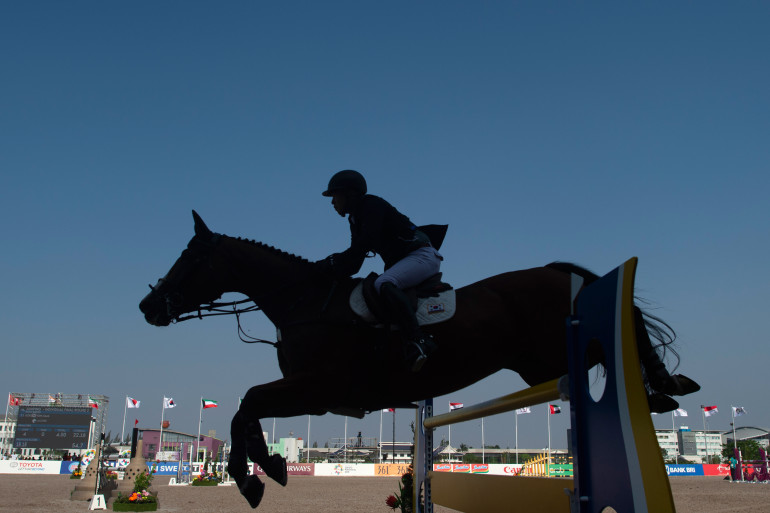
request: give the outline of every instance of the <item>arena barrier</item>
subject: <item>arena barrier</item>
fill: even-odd
[[[438,416],[432,416],[432,399],[421,403],[417,414],[415,446],[414,512],[433,513],[433,503],[461,511],[498,512],[513,504],[517,510],[599,513],[609,507],[620,513],[666,513],[675,511],[669,482],[655,434],[642,378],[636,343],[633,308],[634,277],[638,258],[633,258],[582,290],[576,310],[567,320],[568,330],[569,375],[505,396]],[[570,401],[573,478],[486,476],[436,472],[432,471],[432,431],[438,427],[479,418],[559,399]],[[606,383],[601,397],[594,400],[589,391],[586,356],[588,346],[599,343],[606,361]],[[582,284],[582,278],[573,275],[572,294],[573,303]],[[424,506],[419,500],[424,494]]]

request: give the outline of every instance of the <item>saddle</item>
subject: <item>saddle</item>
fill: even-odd
[[[438,273],[414,287],[404,291],[412,303],[419,325],[425,325],[434,324],[445,321],[453,317],[456,310],[456,302],[455,291],[452,286],[441,281],[442,273]],[[379,275],[375,273],[371,273],[358,283],[351,293],[349,304],[354,313],[367,323],[380,327],[386,324],[390,324],[390,317],[373,284]]]

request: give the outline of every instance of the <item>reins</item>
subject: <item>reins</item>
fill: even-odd
[[[235,315],[238,329],[238,335],[240,340],[245,343],[263,343],[277,347],[278,343],[249,335],[244,331],[240,322],[240,315],[244,313],[253,312],[263,310],[252,299],[244,299],[242,300],[226,303],[219,303],[215,302],[204,305],[200,305],[197,310],[197,314],[182,316],[173,319],[171,323],[177,323],[195,318],[200,319],[207,317],[227,315]],[[245,308],[240,308],[237,306],[246,303],[253,303]],[[203,313],[204,311],[212,313]],[[231,307],[232,310],[226,309]]]

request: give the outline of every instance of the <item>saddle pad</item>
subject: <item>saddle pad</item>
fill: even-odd
[[[419,325],[426,325],[439,323],[448,320],[454,316],[456,309],[456,297],[454,288],[440,293],[437,297],[418,298],[418,302],[416,314]],[[349,304],[354,313],[360,317],[366,322],[372,324],[380,324],[379,320],[373,315],[367,305],[363,295],[363,282],[359,282],[353,290],[350,297]]]

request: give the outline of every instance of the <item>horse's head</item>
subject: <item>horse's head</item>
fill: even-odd
[[[211,276],[211,253],[221,236],[210,231],[197,213],[193,210],[193,216],[195,223],[195,235],[190,241],[187,247],[165,276],[159,280],[155,286],[150,285],[151,291],[140,303],[139,307],[148,323],[157,326],[167,326],[181,315],[197,310],[200,305],[217,299],[222,293],[215,285]]]

